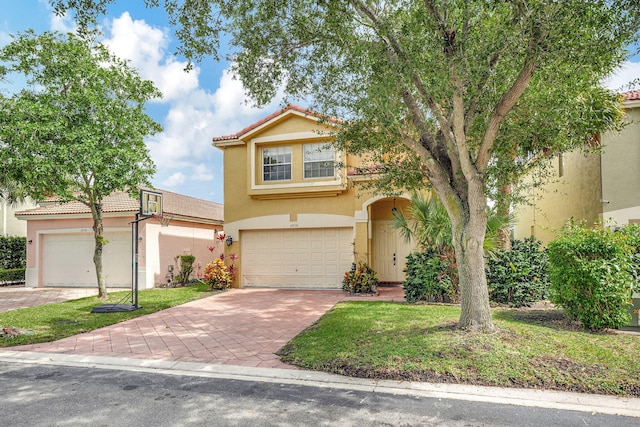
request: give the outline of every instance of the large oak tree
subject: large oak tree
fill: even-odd
[[[181,44],[177,52],[197,61],[206,56],[220,58],[220,40],[229,40],[233,69],[258,104],[265,104],[282,89],[292,99],[310,100],[313,110],[345,120],[337,137],[348,149],[363,155],[383,173],[378,183],[388,191],[401,188],[430,186],[444,204],[452,224],[453,246],[458,260],[462,302],[461,327],[493,332],[482,248],[487,219],[487,195],[492,184],[519,176],[517,170],[531,154],[562,152],[584,143],[584,135],[592,131],[581,126],[594,121],[594,107],[616,104],[611,94],[599,89],[600,80],[624,60],[626,46],[637,38],[637,0],[397,0],[241,0],[185,1],[165,0],[162,4],[167,11]],[[86,24],[115,0],[51,0],[59,12],[75,8],[78,18]],[[160,6],[160,0],[146,0],[148,7]],[[506,175],[498,169],[514,169]]]
[[[9,96],[0,97],[0,160],[5,178],[19,183],[34,200],[53,195],[61,202],[76,200],[86,205],[92,213],[95,244],[93,257],[100,297],[106,297],[106,288],[102,272],[102,249],[106,241],[103,235],[103,199],[116,190],[124,190],[136,194],[139,185],[148,185],[155,168],[144,142],[145,137],[160,131],[161,127],[144,112],[146,102],[161,95],[152,82],[143,80],[127,63],[111,54],[106,47],[72,34],[44,33],[39,35],[28,31],[18,35],[0,51],[0,77],[10,79],[17,75],[26,76],[26,87]]]

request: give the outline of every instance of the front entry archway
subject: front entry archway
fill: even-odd
[[[404,270],[406,263],[406,258],[411,252],[415,246],[413,242],[407,242],[399,231],[393,227],[393,218],[392,210],[394,207],[399,210],[406,212],[410,202],[404,198],[388,198],[375,202],[371,207],[371,215],[370,219],[371,223],[372,240],[371,245],[371,260],[372,268],[377,272],[379,280],[383,282],[399,283],[404,281]]]

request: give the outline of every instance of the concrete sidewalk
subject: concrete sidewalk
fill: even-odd
[[[223,293],[93,331],[52,342],[7,348],[11,350],[59,353],[82,355],[152,359],[259,367],[294,368],[281,362],[275,353],[290,340],[315,322],[328,310],[341,300],[378,301],[404,301],[402,287],[382,288],[379,296],[350,297],[338,290],[231,289]]]

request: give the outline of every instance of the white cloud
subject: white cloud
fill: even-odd
[[[213,94],[202,89],[193,90],[172,104],[164,123],[164,132],[153,138],[148,144],[152,155],[159,168],[175,168],[191,166],[206,159],[213,162],[217,159],[221,159],[221,153],[212,147],[212,137],[233,134],[277,109],[278,103],[274,102],[265,108],[261,109],[253,108],[248,105],[240,82],[232,79],[226,69],[221,77],[219,87]]]
[[[186,179],[186,178],[184,174],[180,172],[175,172],[177,173],[174,173],[168,178],[163,181],[162,184],[163,187],[172,188],[180,186],[185,183]]]
[[[212,165],[200,163],[193,168],[193,173],[190,178],[195,181],[211,181],[214,179],[214,175],[212,171]]]
[[[222,152],[212,146],[212,137],[233,134],[277,109],[278,101],[262,109],[253,108],[247,101],[241,82],[233,79],[229,69],[222,71],[221,75],[206,76],[210,79],[219,79],[218,88],[212,92],[199,86],[200,70],[197,66],[187,74],[183,70],[187,63],[178,61],[169,50],[169,37],[167,31],[153,27],[142,20],[133,20],[127,12],[112,20],[105,27],[111,32],[104,42],[115,55],[129,60],[131,65],[138,69],[142,77],[154,81],[165,97],[160,103],[168,107],[165,117],[158,117],[156,108],[155,119],[163,125],[164,131],[150,138],[147,143],[151,156],[158,168],[156,185],[194,196],[220,199],[222,192]]]
[[[188,63],[177,61],[167,50],[169,43],[169,37],[167,32],[151,26],[142,20],[133,20],[128,12],[124,12],[120,17],[112,20],[109,26],[111,37],[103,41],[115,55],[129,60],[132,65],[140,71],[142,77],[153,81],[163,94],[163,101],[167,102],[181,97],[197,88],[199,71],[195,69],[188,73],[183,70]]]
[[[66,14],[61,16],[51,13],[50,26],[52,30],[57,31],[64,33],[75,33],[77,29],[77,26],[73,18]]]
[[[611,89],[623,92],[629,90],[628,84],[632,81],[640,78],[640,62],[635,62],[627,61],[608,78],[604,82],[605,86]]]

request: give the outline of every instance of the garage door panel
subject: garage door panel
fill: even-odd
[[[349,270],[352,260],[352,228],[330,228],[326,229],[264,230],[241,231],[242,249],[242,286],[248,286],[291,288],[340,288],[344,272]],[[279,249],[280,257],[269,257],[269,252],[274,250],[274,245],[266,242],[283,242]],[[262,262],[267,256],[272,261],[266,265]]]
[[[42,262],[43,286],[54,287],[97,287],[97,280],[93,261],[94,245],[93,233],[74,233],[72,234],[46,234],[43,238],[43,251]],[[131,285],[131,234],[126,232],[107,233],[104,234],[108,242],[103,249],[103,276],[107,287],[127,287]]]

